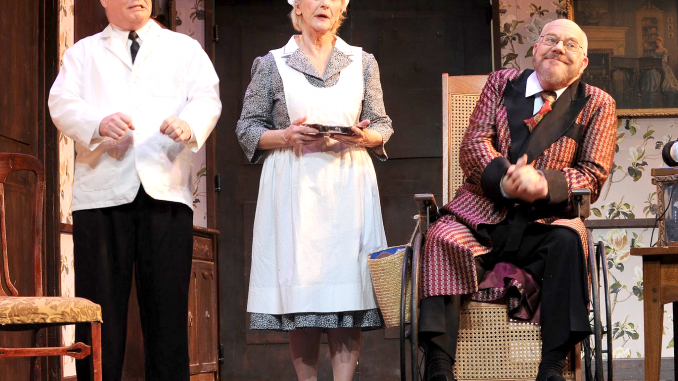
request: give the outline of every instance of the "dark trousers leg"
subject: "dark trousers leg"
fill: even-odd
[[[182,204],[153,200],[141,188],[135,200],[130,204],[115,207],[80,211],[74,212],[74,245],[76,294],[101,304],[103,313],[102,338],[103,381],[120,381],[123,366],[127,319],[127,306],[131,284],[132,271],[136,271],[137,289],[144,339],[147,381],[164,380],[188,381],[189,377],[187,323],[188,295],[192,248],[192,209]],[[89,360],[76,361],[78,381],[89,381]],[[76,326],[76,341],[87,341],[87,328]]]
[[[139,219],[137,246],[138,257],[136,265],[137,293],[139,297],[140,313],[144,335],[144,342],[146,361],[146,381],[189,381],[188,324],[188,291],[190,280],[193,241],[192,236],[193,212],[187,205],[154,200],[146,195],[142,200],[142,209],[148,212],[148,217]]]
[[[549,235],[550,239],[541,245],[541,250],[547,253],[543,262],[543,275],[540,279],[542,283],[541,320],[543,343],[542,350],[543,354],[565,346],[570,348],[591,334],[587,308],[588,300],[588,279],[586,265],[583,251],[578,233],[566,228],[561,228]]]
[[[420,301],[419,335],[422,342],[428,342],[429,347],[435,345],[447,354],[451,359],[455,359],[456,353],[461,301],[461,295],[427,297]]]
[[[132,205],[128,204],[119,207],[74,211],[73,216],[75,286],[76,296],[86,298],[101,305],[103,317],[102,332],[102,372],[104,381],[119,381],[121,378],[126,342],[128,305],[134,262],[135,229]],[[90,359],[76,360],[76,368],[79,381],[90,381]],[[88,325],[77,325],[76,330],[76,341],[89,342],[88,336],[89,332]]]

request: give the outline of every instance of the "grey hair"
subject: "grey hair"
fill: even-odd
[[[296,31],[302,32],[301,28],[303,21],[302,17],[297,15],[295,11],[296,7],[303,0],[294,0],[294,3],[292,11],[289,14],[293,26]],[[336,34],[346,17],[346,13],[347,1],[345,0],[341,0],[342,4],[342,10],[338,18],[331,31],[332,34]]]

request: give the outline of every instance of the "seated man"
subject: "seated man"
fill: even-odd
[[[615,102],[606,92],[578,80],[588,63],[586,34],[573,21],[562,19],[546,24],[533,50],[533,71],[502,70],[491,74],[472,115],[460,149],[460,160],[466,179],[451,202],[441,209],[443,215],[428,231],[422,263],[423,282],[420,321],[420,336],[427,352],[427,379],[439,381],[453,380],[452,367],[455,357],[459,320],[460,296],[477,292],[479,275],[499,262],[509,262],[529,273],[542,288],[541,319],[543,341],[542,356],[537,381],[561,381],[565,357],[572,347],[591,333],[588,318],[588,285],[585,256],[579,232],[586,232],[580,219],[557,220],[571,210],[570,196],[572,189],[590,189],[592,203],[597,199],[613,163],[617,127]]]

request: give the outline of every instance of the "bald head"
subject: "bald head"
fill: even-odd
[[[583,30],[574,22],[568,19],[558,19],[545,24],[540,35],[540,39],[544,35],[550,32],[555,29],[557,31],[562,30],[569,31],[573,35],[577,35],[576,40],[581,46],[583,50],[584,55],[587,55],[588,42],[587,37]]]
[[[543,90],[557,90],[567,87],[579,78],[588,64],[587,49],[588,45],[586,35],[578,25],[571,20],[559,19],[548,23],[543,28],[539,39],[533,48],[533,66]]]

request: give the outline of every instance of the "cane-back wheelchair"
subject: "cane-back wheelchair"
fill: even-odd
[[[474,302],[469,300],[462,303],[457,353],[454,372],[457,380],[520,380],[535,381],[538,366],[541,360],[541,330],[538,325],[509,320],[505,300],[492,303]],[[588,230],[588,269],[590,285],[590,299],[589,314],[593,335],[580,343],[568,357],[569,362],[564,373],[565,379],[593,381],[613,380],[610,302],[606,256],[603,242],[593,243],[592,234]],[[400,315],[400,364],[402,380],[424,380],[425,351],[419,346],[418,329],[419,292],[406,292],[409,283],[411,290],[419,290],[421,253],[428,228],[438,218],[438,208],[432,194],[416,194],[414,198],[418,208],[417,225],[403,260]],[[459,147],[471,114],[487,79],[485,75],[451,77],[443,73],[442,83],[443,107],[443,147],[444,157],[443,202],[447,203],[464,180],[459,162]],[[573,190],[577,210],[573,217],[585,218],[589,216],[589,190]],[[406,320],[406,313],[409,309],[411,318]]]

